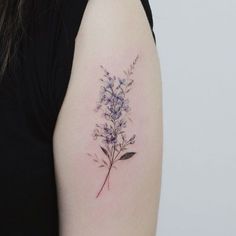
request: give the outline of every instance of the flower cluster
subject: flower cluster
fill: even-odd
[[[123,115],[124,111],[126,113],[130,111],[129,101],[126,97],[126,95],[130,90],[133,80],[129,79],[128,80],[124,79],[118,78],[115,76],[111,76],[110,73],[105,70],[105,74],[103,79],[100,80],[104,83],[101,87],[100,94],[100,99],[97,106],[97,110],[101,109],[102,107],[104,110],[104,115],[107,120],[115,121],[119,119]]]
[[[102,67],[105,73],[103,78],[101,79],[102,85],[100,91],[100,97],[99,101],[97,105],[96,111],[102,110],[103,115],[107,121],[107,123],[99,125],[97,123],[94,133],[94,139],[101,137],[103,142],[107,145],[115,145],[122,140],[120,139],[125,137],[123,129],[126,128],[127,122],[126,117],[130,110],[129,101],[126,97],[127,93],[131,90],[131,87],[133,83],[133,80],[128,78],[126,79],[113,76],[105,69]]]

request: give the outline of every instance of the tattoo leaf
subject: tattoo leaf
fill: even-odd
[[[137,153],[133,152],[127,152],[129,153],[125,153],[124,156],[123,154],[119,160],[125,160],[129,159],[135,155]]]
[[[104,160],[102,160],[105,165],[108,166],[108,163]]]
[[[104,154],[108,157],[109,157],[109,155],[106,149],[101,146],[100,146]]]

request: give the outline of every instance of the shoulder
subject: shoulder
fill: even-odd
[[[148,0],[128,0],[89,0],[85,12],[83,16],[82,27],[81,31],[84,32],[84,30],[89,30],[93,31],[93,37],[96,37],[96,35],[103,35],[107,33],[114,36],[119,34],[131,36],[132,33],[142,33],[145,29],[147,34],[153,34],[153,24],[152,15]]]

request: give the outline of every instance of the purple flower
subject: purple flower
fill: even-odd
[[[110,144],[116,144],[117,142],[117,134],[113,132],[114,133],[111,133],[107,134],[107,135],[103,140],[103,142],[109,145]]]
[[[111,118],[114,120],[118,120],[121,116],[122,115],[121,111],[117,110],[113,110],[111,114]]]

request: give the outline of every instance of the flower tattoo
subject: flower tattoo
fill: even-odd
[[[103,158],[99,158],[96,153],[93,155],[89,153],[87,154],[94,159],[92,160],[97,163],[100,168],[105,168],[108,170],[104,180],[101,187],[96,196],[97,199],[103,191],[106,184],[109,191],[110,187],[110,177],[112,169],[117,169],[116,165],[119,161],[123,161],[131,158],[137,153],[128,151],[129,146],[135,143],[136,136],[135,134],[128,138],[125,130],[127,127],[129,121],[131,121],[129,114],[131,110],[129,103],[128,94],[131,90],[134,81],[135,80],[131,79],[136,65],[139,59],[138,55],[133,62],[128,69],[129,70],[124,71],[124,76],[121,78],[113,75],[102,66],[100,67],[104,72],[103,78],[100,79],[102,84],[100,88],[100,97],[96,107],[95,111],[101,113],[104,120],[103,124],[96,124],[93,134],[93,139],[100,141],[100,148],[103,154]]]

